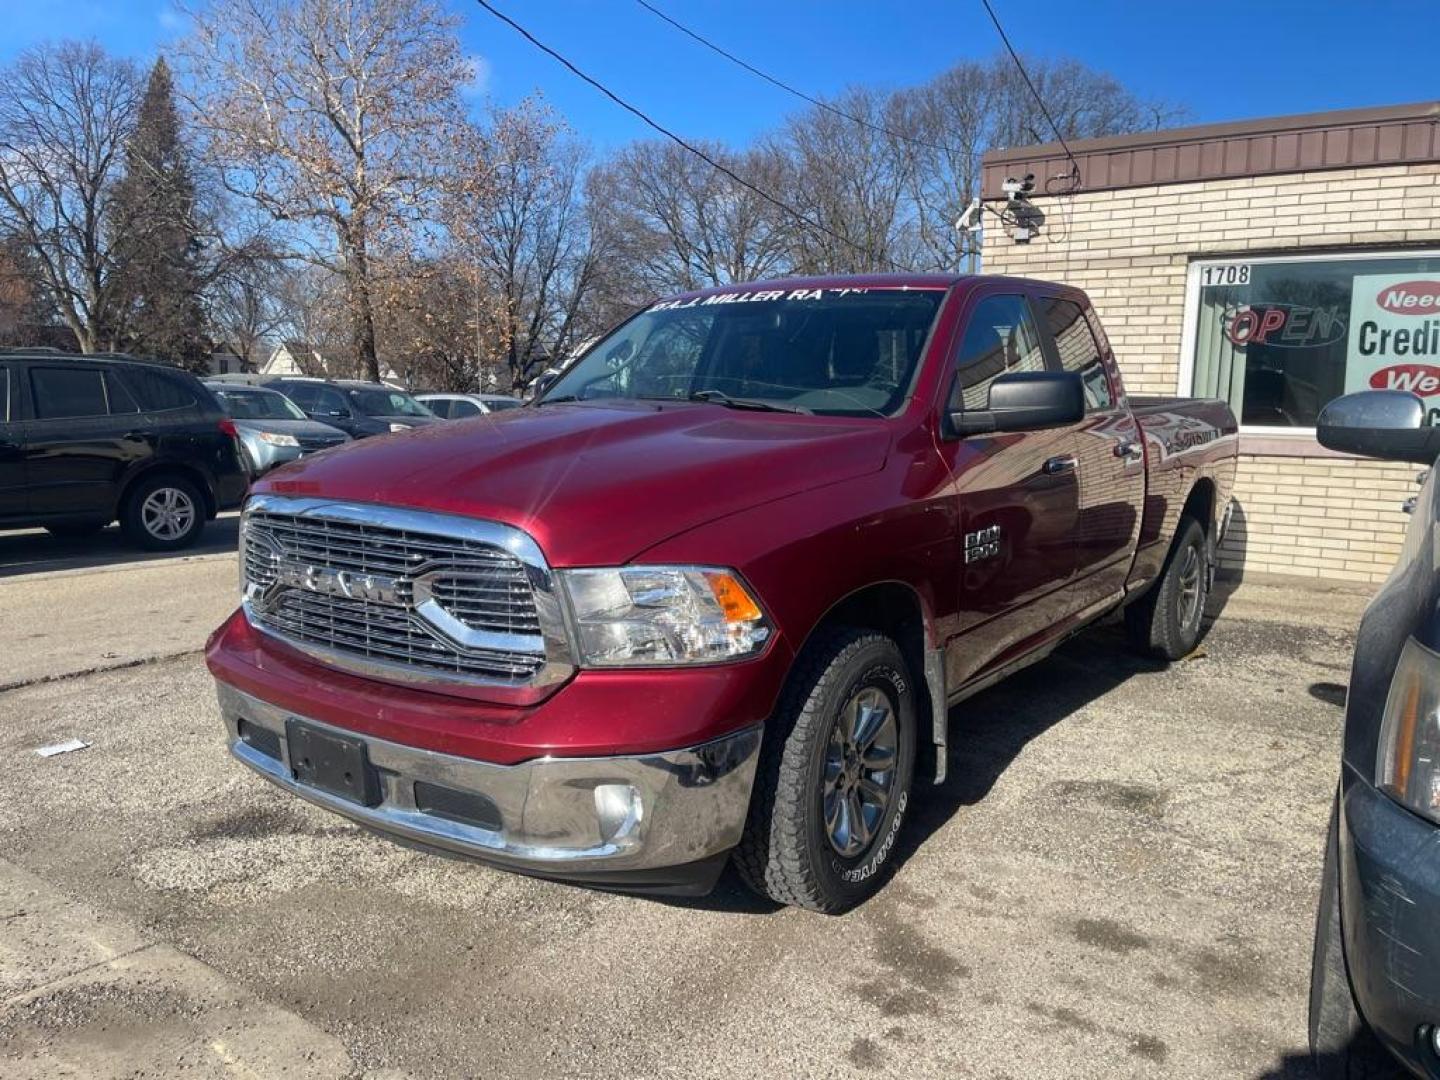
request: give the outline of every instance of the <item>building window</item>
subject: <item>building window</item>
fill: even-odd
[[[1420,394],[1440,418],[1440,253],[1385,254],[1370,252],[1341,255],[1198,261],[1190,266],[1187,298],[1186,355],[1182,359],[1182,393],[1186,382],[1194,395],[1226,398],[1245,429],[1313,429],[1320,409],[1336,396],[1368,388],[1403,388]]]

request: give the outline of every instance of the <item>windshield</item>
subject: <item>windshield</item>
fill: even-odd
[[[942,290],[862,289],[842,288],[745,291],[659,302],[606,337],[549,388],[542,401],[562,399],[738,399],[828,415],[888,415],[896,410],[905,396],[928,333],[944,294]]]
[[[369,389],[353,389],[348,391],[349,396],[359,412],[368,416],[406,416],[429,417],[435,415],[424,406],[404,392],[395,390]]]
[[[306,420],[305,414],[285,396],[277,392],[251,390],[250,391],[214,390],[215,394],[230,416],[237,419],[268,420]]]

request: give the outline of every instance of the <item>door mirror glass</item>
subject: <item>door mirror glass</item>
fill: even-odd
[[[1408,391],[1392,390],[1372,390],[1350,394],[1334,399],[1322,409],[1317,422],[1317,438],[1322,445],[1333,450],[1370,457],[1428,465],[1433,464],[1440,450],[1440,428],[1425,425],[1426,407],[1420,398]]]
[[[955,411],[948,414],[948,426],[953,437],[963,437],[967,435],[1025,431],[1064,426],[1081,422],[1085,415],[1085,390],[1082,375],[1078,372],[1039,371],[1008,373],[995,378],[989,388],[987,407],[982,410]]]

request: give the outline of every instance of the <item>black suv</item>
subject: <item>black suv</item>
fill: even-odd
[[[58,536],[82,536],[98,531],[118,518],[129,540],[151,550],[175,550],[196,541],[208,520],[243,501],[247,482],[237,454],[232,423],[211,393],[194,376],[168,365],[121,356],[78,356],[41,350],[0,350],[0,530],[43,526]]]
[[[238,374],[215,377],[212,382],[243,382],[278,391],[295,403],[310,419],[338,428],[355,439],[429,425],[437,421],[437,416],[405,391],[381,384],[352,380]]]

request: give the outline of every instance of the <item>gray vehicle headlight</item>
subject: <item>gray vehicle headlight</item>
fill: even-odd
[[[1379,735],[1376,775],[1377,786],[1405,806],[1433,821],[1440,823],[1440,656],[1410,638],[1403,647],[1388,694]]]
[[[734,572],[723,568],[680,566],[635,566],[621,568],[558,570],[568,599],[577,635],[580,663],[595,667],[654,666],[713,663],[742,658],[761,652],[773,629],[750,591]]]
[[[258,431],[257,436],[262,441],[272,445],[287,447],[297,447],[299,443],[296,437],[289,434],[264,431]]]

